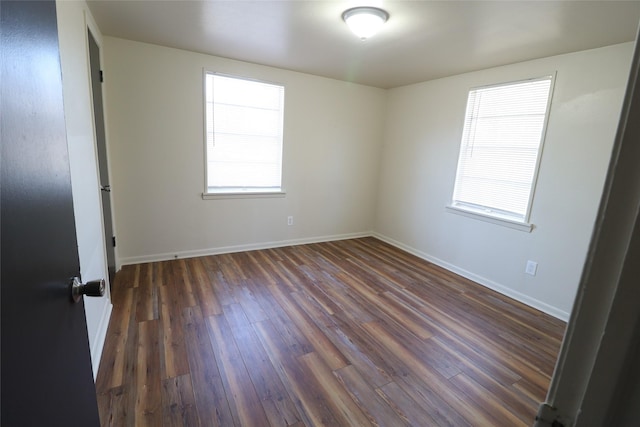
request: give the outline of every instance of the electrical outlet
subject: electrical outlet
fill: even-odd
[[[287,219],[287,224],[288,226],[292,226],[294,224],[294,220],[293,216],[288,216]]]
[[[535,276],[537,271],[538,263],[530,260],[528,260],[526,266],[525,273],[529,274],[530,275]]]

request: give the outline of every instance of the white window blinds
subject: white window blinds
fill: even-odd
[[[470,90],[467,105],[452,206],[501,218],[524,222],[528,220],[532,191],[536,175],[540,149],[545,127],[551,84],[551,76],[544,78]]]
[[[256,192],[281,191],[284,96],[284,87],[278,85],[210,73],[206,73],[205,81],[206,103],[206,137],[207,193]]]

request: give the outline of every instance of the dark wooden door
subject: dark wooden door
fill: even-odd
[[[63,106],[55,1],[4,1],[0,3],[1,94],[1,206],[1,282],[0,287],[1,309],[1,423],[2,427],[25,426],[98,426],[99,422],[83,302],[74,304],[70,297],[70,278],[79,275],[79,267]]]
[[[100,62],[100,51],[95,39],[88,29],[88,36],[93,104],[99,172],[101,189],[101,196],[104,226],[104,232],[107,258],[108,272],[111,285],[115,275],[115,237],[113,233],[111,202],[111,192],[108,167],[103,106],[102,87],[102,74]]]

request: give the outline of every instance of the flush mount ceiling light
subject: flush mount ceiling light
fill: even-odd
[[[388,19],[389,15],[385,10],[374,7],[355,7],[346,10],[343,12],[342,17],[353,33],[361,39],[364,40],[372,36],[378,32],[382,26]]]

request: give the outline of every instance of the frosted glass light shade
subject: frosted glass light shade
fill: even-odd
[[[385,10],[373,7],[353,7],[343,12],[342,17],[353,33],[361,39],[364,40],[376,34],[389,17],[389,15]]]

